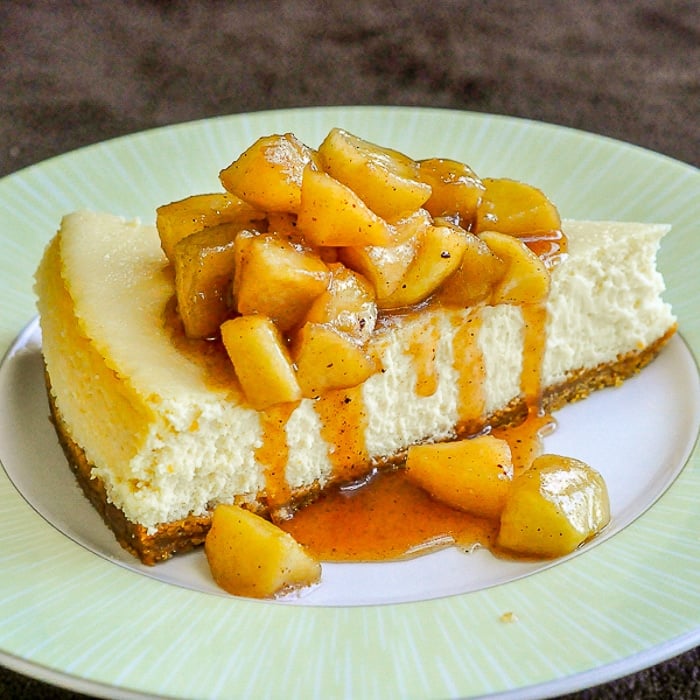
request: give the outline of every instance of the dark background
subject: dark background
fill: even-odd
[[[152,127],[218,115],[287,107],[354,104],[435,106],[512,115],[566,125],[640,145],[699,167],[700,163],[700,3],[692,0],[541,0],[529,2],[436,0],[381,2],[375,0],[195,2],[128,0],[109,2],[20,2],[0,0],[0,176],[83,145]],[[700,698],[700,650],[696,649],[657,666],[603,686],[568,696],[577,699]],[[68,700],[79,696],[0,668],[0,698]]]

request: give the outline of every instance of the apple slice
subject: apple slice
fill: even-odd
[[[436,294],[436,298],[445,305],[460,308],[467,308],[490,299],[493,289],[506,273],[507,264],[492,251],[486,243],[474,234],[466,233],[466,247],[459,267],[441,285]]]
[[[561,220],[557,209],[541,190],[531,185],[510,179],[502,178],[486,178],[481,181],[486,188],[477,211],[475,232],[488,230],[515,235],[521,235],[536,231],[552,231],[561,229]]]
[[[482,182],[469,166],[457,161],[439,158],[425,159],[418,162],[419,169],[418,177],[431,186],[432,192],[424,207],[435,217],[457,217],[460,224],[465,227],[469,227],[476,217],[478,207],[481,201],[485,188]]]

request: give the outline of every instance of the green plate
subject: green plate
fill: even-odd
[[[0,353],[11,347],[0,370],[0,510],[0,660],[11,668],[84,692],[119,697],[163,696],[176,698],[235,697],[441,697],[472,696],[540,697],[596,684],[657,662],[700,643],[700,466],[694,443],[698,430],[698,378],[695,362],[700,346],[697,223],[700,219],[700,173],[692,167],[635,147],[581,132],[510,118],[431,109],[346,107],[291,110],[225,117],[150,131],[85,148],[23,170],[0,181],[1,239]],[[98,209],[151,221],[157,205],[195,193],[218,189],[217,172],[260,135],[288,130],[315,146],[334,125],[419,158],[439,155],[468,161],[479,174],[523,179],[546,190],[566,218],[669,222],[674,230],[664,241],[660,261],[682,335],[631,389],[632,411],[652,417],[645,430],[664,462],[651,476],[647,496],[634,500],[614,531],[574,557],[465,592],[409,596],[407,602],[349,603],[261,602],[234,598],[151,576],[104,552],[96,552],[71,534],[69,512],[61,521],[61,497],[50,503],[34,494],[50,491],[55,446],[32,442],[25,420],[27,400],[18,387],[36,381],[37,346],[32,327],[14,341],[35,315],[31,276],[62,215],[77,208]]]

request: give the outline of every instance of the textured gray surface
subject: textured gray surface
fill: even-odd
[[[514,115],[567,125],[638,144],[699,167],[700,163],[700,4],[691,0],[487,2],[430,1],[378,2],[368,0],[315,2],[309,0],[217,2],[17,2],[2,0],[0,7],[0,175],[87,144],[152,127],[216,115],[295,106],[350,104],[389,104],[435,106]],[[650,669],[570,697],[592,699],[700,698],[700,652],[697,648]],[[0,698],[68,700],[79,696],[0,668]]]

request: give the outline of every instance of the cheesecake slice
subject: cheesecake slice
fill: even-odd
[[[521,421],[535,401],[544,411],[553,411],[600,388],[617,385],[651,361],[676,330],[670,306],[662,300],[663,280],[656,268],[656,253],[668,226],[651,224],[563,221],[569,251],[550,271],[550,291],[543,305],[479,303],[464,309],[444,304],[417,305],[381,316],[364,348],[379,368],[358,384],[259,408],[245,394],[221,341],[188,338],[175,308],[173,270],[164,254],[157,228],[105,214],[82,211],[67,215],[44,254],[36,279],[49,400],[58,437],[83,489],[124,547],[149,565],[204,542],[214,505],[235,502],[260,513],[279,514],[309,500],[333,483],[361,478],[375,467],[398,462],[409,446],[474,434],[485,427]]]

